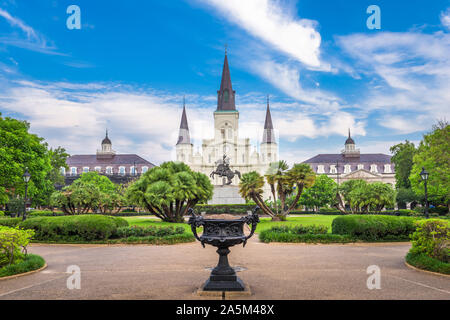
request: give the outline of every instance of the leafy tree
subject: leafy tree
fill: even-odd
[[[61,172],[61,168],[68,170],[68,165],[67,167],[66,161],[69,156],[65,149],[61,147],[57,147],[56,149],[52,149],[52,148],[48,151],[50,158],[52,169],[49,173],[49,178],[53,185],[65,185],[65,179]]]
[[[88,172],[83,174],[69,186],[65,187],[62,191],[57,191],[52,194],[51,203],[55,206],[60,207],[63,212],[70,214],[84,214],[91,210],[93,211],[98,210],[103,213],[115,213],[119,212],[125,201],[123,187],[114,184],[108,177],[100,175],[96,172]]]
[[[326,175],[319,175],[316,179],[313,186],[305,190],[301,196],[299,203],[308,207],[313,208],[317,211],[320,207],[324,207],[332,205],[335,199],[336,193],[336,189],[337,185],[334,180],[330,178]]]
[[[285,162],[281,161],[271,166],[266,176],[267,181],[271,186],[272,194],[274,189],[276,192],[274,198],[280,200],[279,209],[277,204],[275,213],[263,200],[262,197],[264,183],[264,179],[260,174],[255,171],[250,172],[243,175],[240,182],[240,194],[247,200],[251,199],[257,203],[265,213],[271,216],[273,220],[285,220],[290,211],[296,207],[302,193],[304,189],[313,185],[315,180],[315,174],[309,165],[305,164],[295,164],[289,171]],[[288,196],[294,193],[294,199],[290,205],[287,205]]]
[[[398,202],[399,207],[406,207],[406,204],[409,203],[416,201],[418,202],[422,199],[416,195],[414,191],[410,188],[400,188],[397,190],[396,199],[397,204]]]
[[[212,198],[213,191],[213,187],[208,177],[204,174],[192,171],[186,164],[179,162],[165,162],[158,167],[154,167],[145,173],[136,181],[131,184],[126,192],[126,196],[129,202],[145,208],[150,212],[164,221],[171,222],[184,222],[183,216],[187,213],[188,209],[193,207],[198,203],[205,202]]]
[[[46,144],[43,139],[34,134],[28,133],[29,125],[26,121],[21,121],[7,117],[3,118],[0,113],[0,204],[6,204],[9,198],[24,194],[25,183],[23,182],[22,175],[27,167],[31,175],[31,179],[29,183],[28,194],[32,199],[34,204],[45,204],[48,200],[48,196],[54,190],[52,182],[47,178],[51,168],[51,163]]]
[[[429,172],[429,176],[427,184],[428,190],[428,197],[430,201],[436,204],[444,204],[450,207],[450,125],[444,120],[433,126],[432,131],[424,136],[413,159],[414,163],[411,171],[410,180],[412,188],[417,195],[424,196],[424,183],[420,177],[420,173],[423,167]]]
[[[406,139],[405,143],[401,143],[393,146],[390,149],[391,153],[393,153],[391,160],[395,165],[396,188],[410,188],[411,186],[409,178],[413,164],[413,159],[416,149],[414,143],[410,142]]]
[[[357,179],[345,181],[339,188],[345,204],[349,206],[352,213],[374,211],[380,212],[384,208],[393,206],[395,202],[395,191],[391,185],[380,182],[368,183],[365,180]]]

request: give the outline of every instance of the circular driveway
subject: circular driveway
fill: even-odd
[[[409,243],[353,244],[339,245],[283,244],[263,244],[253,237],[244,249],[242,246],[232,247],[229,257],[230,265],[241,267],[238,273],[242,280],[250,285],[252,295],[242,299],[450,299],[450,278],[416,271],[405,266],[404,257],[410,247]],[[208,277],[210,272],[209,268],[216,265],[218,258],[214,248],[208,245],[205,249],[197,242],[167,246],[139,245],[30,245],[29,252],[38,254],[44,257],[48,265],[47,269],[32,275],[0,281],[0,299],[186,299],[216,299],[212,297],[199,297],[194,293]],[[67,280],[72,275],[65,272],[70,265],[79,266],[81,273],[81,289],[67,289]],[[372,274],[367,274],[367,268],[373,264],[380,268],[380,289],[367,289],[367,279]]]

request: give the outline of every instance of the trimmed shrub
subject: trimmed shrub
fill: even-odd
[[[26,253],[26,248],[34,234],[34,230],[22,230],[18,228],[13,228],[2,226],[0,226],[0,267],[6,265],[10,265],[22,261]]]
[[[297,225],[295,226],[275,226],[268,230],[272,231],[270,232],[281,233],[303,234],[326,234],[328,231],[328,227],[323,225],[310,225],[306,226],[302,225]]]
[[[160,227],[150,226],[146,227],[136,226],[131,226],[127,227],[122,227],[118,228],[117,233],[118,238],[139,237],[145,237],[149,236],[158,237],[163,237],[180,234],[183,234],[186,230],[182,227],[177,227],[175,228],[171,226],[165,227]]]
[[[35,239],[42,241],[82,241],[105,240],[113,236],[117,236],[117,230],[121,227],[128,226],[128,222],[124,218],[98,215],[80,215],[78,216],[44,217],[36,217],[30,218],[20,223],[19,226],[28,229],[32,229],[36,231]]]
[[[44,211],[38,210],[34,210],[30,212],[27,215],[31,217],[44,216],[61,216],[65,215],[63,212],[59,211],[54,211],[54,212],[47,210],[42,210]]]
[[[268,229],[263,231],[259,233],[259,237],[260,241],[267,243],[274,242],[280,242],[303,243],[342,243],[355,242],[349,235],[325,234],[312,234],[308,233],[304,234],[298,234],[286,232],[278,232]]]
[[[0,278],[3,277],[10,276],[35,270],[42,268],[45,264],[45,260],[41,257],[37,255],[33,254],[28,254],[23,260],[17,263],[0,268]]]
[[[434,206],[436,207],[429,208],[429,212],[432,213],[436,213],[441,216],[443,216],[450,212],[447,206],[443,206],[439,205],[440,206]]]
[[[446,263],[434,258],[430,257],[425,254],[416,254],[409,252],[408,253],[405,258],[407,263],[420,269],[446,274],[450,274],[450,263]]]
[[[18,225],[22,220],[22,218],[0,218],[0,226],[14,227]]]
[[[372,241],[381,240],[409,240],[409,235],[415,231],[415,226],[414,224],[415,218],[407,217],[384,216],[380,215],[349,215],[335,218],[332,223],[332,234],[346,234],[359,239]]]
[[[450,261],[450,229],[448,221],[436,219],[428,219],[426,220],[416,221],[415,225],[418,227],[411,237],[412,243],[412,247],[410,251],[413,255],[424,254],[432,258],[437,259],[448,264]]]
[[[191,234],[187,233],[178,234],[170,235],[162,237],[154,236],[149,236],[141,237],[131,236],[127,238],[118,239],[112,240],[108,240],[109,243],[142,243],[159,245],[164,244],[171,244],[191,242],[195,241],[195,237]]]
[[[399,209],[396,211],[397,215],[402,216],[412,216],[416,215],[414,211],[409,209]]]

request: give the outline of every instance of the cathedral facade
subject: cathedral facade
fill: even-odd
[[[263,175],[267,172],[270,163],[278,160],[278,145],[275,138],[273,125],[268,101],[267,104],[263,136],[260,144],[259,153],[251,144],[249,138],[239,138],[239,112],[236,108],[235,101],[235,96],[236,92],[233,90],[227,56],[225,55],[220,88],[217,92],[217,109],[213,112],[214,126],[214,137],[211,139],[203,139],[202,143],[201,150],[194,153],[194,147],[191,141],[185,104],[183,108],[178,140],[176,146],[176,156],[177,160],[185,163],[191,167],[194,171],[202,172],[208,176],[214,171],[218,164],[222,163],[225,155],[225,161],[233,171],[237,170],[242,174],[252,171],[256,171]],[[226,178],[215,175],[210,178],[213,185],[218,186],[223,186],[226,182]],[[237,186],[239,183],[239,177],[235,176],[232,180],[231,186]],[[271,194],[267,185],[264,188],[264,197],[269,198]]]

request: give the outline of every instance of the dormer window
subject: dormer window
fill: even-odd
[[[332,174],[336,174],[337,172],[337,170],[336,165],[330,165],[330,173]]]
[[[362,164],[358,164],[357,169],[360,170],[364,169],[364,165]]]
[[[351,166],[347,164],[347,165],[344,166],[344,173],[350,173],[351,171]]]
[[[392,173],[391,165],[389,164],[385,164],[384,167],[384,173]]]
[[[378,173],[377,166],[376,164],[371,164],[370,168],[370,172],[374,173]]]
[[[148,167],[147,166],[143,166],[142,169],[142,173],[144,173],[148,171]]]
[[[325,173],[324,169],[324,165],[318,165],[317,172],[318,173]]]
[[[96,173],[97,172],[101,172],[101,167],[97,166],[95,168]]]
[[[121,166],[119,168],[119,174],[121,175],[125,175],[126,171],[125,172],[125,167]]]
[[[113,168],[111,167],[107,167],[106,169],[106,173],[109,174],[113,174]]]
[[[71,175],[77,175],[77,168],[75,167],[71,167]]]
[[[65,175],[66,173],[66,169],[63,167],[61,167],[60,170],[61,175]]]
[[[83,173],[85,173],[89,172],[89,167],[83,167]]]

